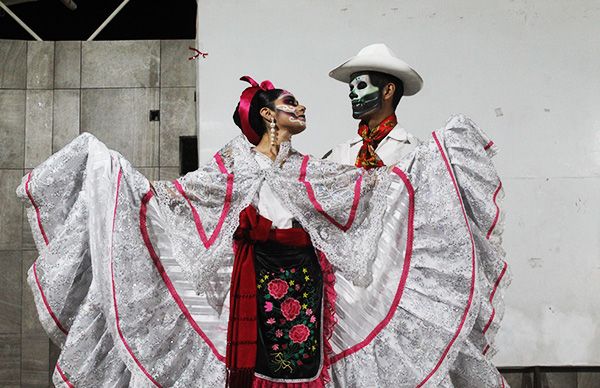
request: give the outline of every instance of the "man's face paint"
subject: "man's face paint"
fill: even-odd
[[[356,119],[362,118],[364,115],[375,111],[381,107],[381,95],[380,90],[377,86],[373,85],[368,74],[361,74],[363,75],[358,75],[352,79],[349,85],[350,87],[350,92],[349,96],[352,104],[353,116]]]

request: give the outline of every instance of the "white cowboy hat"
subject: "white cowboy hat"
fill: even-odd
[[[376,43],[365,47],[359,51],[357,55],[351,58],[331,71],[330,70],[329,76],[342,82],[349,83],[351,80],[351,75],[360,71],[375,71],[395,76],[403,82],[404,90],[404,95],[408,96],[416,94],[423,87],[423,80],[419,74],[406,63],[395,56],[393,52],[383,43]]]

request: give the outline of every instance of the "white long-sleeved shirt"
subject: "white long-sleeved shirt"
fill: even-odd
[[[264,217],[272,221],[272,228],[281,229],[291,228],[292,226],[293,216],[283,205],[273,192],[268,184],[264,180],[253,202],[259,214]],[[269,168],[273,162],[269,157],[257,151],[254,151],[256,161],[261,169]]]
[[[379,143],[375,151],[387,167],[396,164],[414,149],[420,142],[417,138],[398,125]],[[336,162],[348,165],[355,165],[356,158],[362,145],[362,137],[356,136],[355,138],[340,144],[334,147],[326,159]]]

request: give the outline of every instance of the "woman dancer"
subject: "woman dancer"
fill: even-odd
[[[25,176],[17,194],[28,203],[28,215],[40,255],[28,274],[42,324],[62,350],[53,378],[56,386],[194,386],[317,387],[325,385],[367,387],[456,387],[506,386],[488,358],[502,313],[501,295],[508,278],[499,239],[501,185],[491,162],[494,146],[472,121],[457,115],[398,166],[366,171],[325,161],[295,152],[287,139],[305,128],[304,108],[290,93],[275,89],[269,81],[259,84],[246,77],[251,86],[243,92],[234,119],[244,134],[228,143],[204,167],[172,182],[149,182],[122,157],[85,133]]]
[[[279,385],[303,383],[316,387],[324,384],[327,374],[323,367],[325,361],[322,312],[323,308],[323,274],[309,236],[277,198],[267,184],[263,183],[250,206],[243,211],[240,217],[240,225],[234,236],[236,251],[230,292],[231,298],[227,349],[228,385],[235,387],[255,386],[273,386],[275,381]],[[256,163],[264,170],[268,169],[276,158],[281,144],[290,141],[292,135],[302,132],[306,126],[305,109],[291,93],[281,89],[275,89],[269,81],[258,84],[248,77],[243,77],[253,85],[244,91],[234,114],[234,120],[249,141],[256,146],[252,150]]]

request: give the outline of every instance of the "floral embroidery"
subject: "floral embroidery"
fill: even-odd
[[[288,288],[288,283],[283,280],[279,279],[275,279],[268,283],[268,289],[271,296],[276,299],[280,299],[287,294]]]
[[[291,298],[287,298],[281,305],[281,311],[284,317],[289,321],[293,321],[299,313],[300,311],[300,303],[295,299]]]
[[[294,326],[293,326],[289,332],[289,336],[291,340],[295,343],[303,343],[308,339],[310,332],[308,328],[303,324],[299,324]]]
[[[262,327],[266,348],[269,352],[269,367],[272,372],[281,377],[293,375],[306,365],[316,364],[321,356],[320,341],[321,332],[320,325],[320,315],[322,299],[322,285],[320,267],[305,266],[282,268],[263,268],[257,272],[257,281],[258,296],[264,322]],[[259,287],[264,279],[263,288]]]
[[[264,308],[266,312],[271,312],[273,308],[273,306],[272,302],[266,301],[268,302],[265,302]]]

